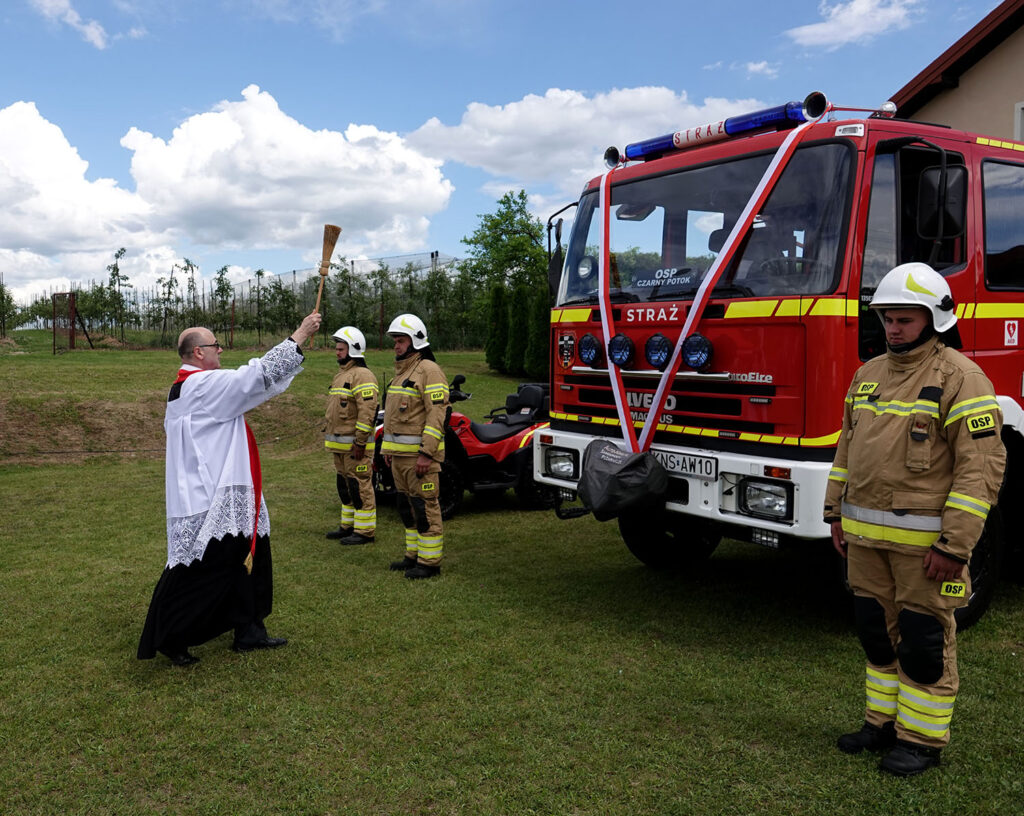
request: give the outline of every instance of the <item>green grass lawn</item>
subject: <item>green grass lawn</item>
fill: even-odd
[[[145,611],[165,558],[162,453],[161,404],[177,362],[171,352],[99,352],[0,356],[0,770],[0,814],[991,814],[1019,812],[1024,792],[1024,593],[1019,584],[1005,583],[988,614],[960,639],[962,689],[943,766],[915,780],[880,775],[876,756],[845,756],[833,748],[836,735],[861,721],[863,662],[827,552],[774,552],[726,541],[705,565],[686,575],[653,573],[630,557],[611,522],[559,521],[549,512],[521,512],[513,495],[486,504],[468,497],[464,512],[446,524],[444,575],[435,581],[409,582],[386,567],[403,549],[395,510],[382,506],[376,544],[344,549],[322,538],[338,519],[333,470],[321,447],[317,426],[334,361],[330,352],[313,352],[290,392],[252,417],[262,452],[275,562],[275,608],[267,627],[292,642],[276,652],[236,655],[228,635],[193,650],[202,662],[188,670],[134,658]],[[476,417],[502,402],[516,382],[486,375],[481,353],[438,354],[446,374],[465,373]],[[53,454],[39,447],[48,437],[54,445],[120,446],[129,453]],[[244,363],[245,352],[224,353],[228,365]],[[375,372],[387,369],[384,354],[370,357]]]

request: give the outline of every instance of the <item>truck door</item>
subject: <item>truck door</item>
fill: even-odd
[[[927,207],[934,192],[929,183],[937,178],[941,160],[941,151],[918,143],[907,144],[908,140],[887,138],[876,141],[871,151],[870,198],[859,287],[858,296],[858,352],[861,360],[867,360],[886,351],[881,322],[868,306],[880,279],[896,265],[914,261],[928,263],[947,279],[958,304],[974,299],[973,276],[965,275],[967,235],[963,232],[937,241],[922,232],[930,227],[921,223],[922,196]],[[944,145],[947,168],[964,168],[964,158],[959,145]],[[963,337],[965,345],[973,344],[973,338]],[[967,195],[956,206],[967,206]],[[962,215],[960,223],[966,223]]]

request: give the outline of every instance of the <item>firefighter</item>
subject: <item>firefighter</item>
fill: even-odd
[[[391,563],[390,569],[404,572],[406,579],[423,579],[440,575],[443,550],[442,520],[438,498],[440,469],[444,456],[444,435],[449,397],[447,379],[433,357],[424,323],[413,314],[403,314],[393,319],[387,333],[394,339],[395,377],[387,387],[381,452],[393,475],[397,493],[397,507],[405,529],[405,553],[402,559]]]
[[[375,536],[376,512],[371,467],[372,455],[366,456],[366,444],[371,441],[378,408],[379,388],[377,379],[364,360],[366,344],[363,334],[353,326],[344,326],[333,334],[339,369],[330,386],[325,425],[325,448],[333,453],[337,489],[342,505],[340,526],[325,536],[344,545],[358,545],[372,542]]]
[[[870,305],[883,322],[888,352],[865,363],[856,373],[846,398],[842,429],[827,488],[824,511],[836,550],[847,559],[849,582],[854,594],[856,627],[867,658],[865,722],[859,731],[839,737],[838,749],[851,754],[867,750],[885,752],[880,768],[898,776],[913,776],[939,764],[940,750],[949,742],[949,729],[958,688],[954,609],[965,605],[971,593],[968,561],[1000,488],[1006,456],[1000,435],[1002,414],[991,383],[978,366],[942,341],[958,344],[953,300],[946,280],[925,263],[907,263],[894,268],[880,281]]]

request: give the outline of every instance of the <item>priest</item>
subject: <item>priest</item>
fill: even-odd
[[[280,647],[288,641],[269,636],[263,622],[272,608],[272,576],[269,516],[263,499],[259,455],[254,437],[243,415],[287,388],[303,363],[302,344],[318,330],[322,317],[316,312],[307,316],[289,338],[238,369],[221,369],[222,346],[208,328],[195,327],[184,330],[177,341],[182,365],[168,395],[164,425],[166,436],[166,497],[168,556],[166,566],[155,588],[138,649],[138,659],[153,658],[160,651],[175,665],[188,666],[199,661],[188,649],[233,629],[233,650],[241,652]]]

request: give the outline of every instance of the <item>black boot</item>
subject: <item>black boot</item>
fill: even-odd
[[[895,725],[893,721],[888,721],[880,727],[865,722],[860,731],[843,735],[838,738],[837,745],[840,750],[846,753],[855,754],[868,750],[876,752],[885,750],[893,746],[896,742]]]
[[[390,564],[389,569],[393,571],[405,571],[416,566],[416,560],[405,556],[402,560],[393,562]]]
[[[343,545],[360,545],[372,543],[374,540],[374,536],[366,536],[357,532],[353,532],[341,539],[339,543]]]
[[[440,565],[429,565],[417,564],[405,571],[405,578],[413,580],[431,578],[440,575],[441,569]]]
[[[897,776],[904,777],[914,776],[922,773],[929,768],[940,764],[940,749],[908,742],[903,740],[898,740],[895,746],[880,762],[879,768]]]
[[[336,540],[344,538],[352,534],[354,529],[351,527],[345,527],[339,526],[338,529],[327,532],[325,538],[332,540]]]

